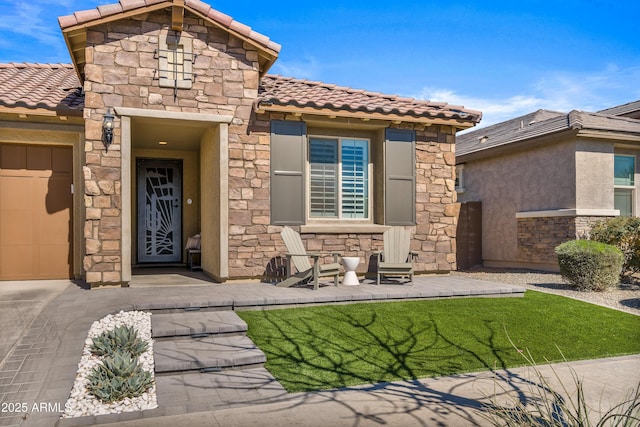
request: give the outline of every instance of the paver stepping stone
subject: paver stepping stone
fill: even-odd
[[[233,311],[197,311],[192,312],[161,314],[152,314],[152,334],[154,338],[162,338],[178,336],[188,336],[206,334],[244,334],[247,330],[247,324]]]
[[[267,360],[264,354],[247,336],[217,336],[200,338],[184,338],[165,341],[157,341],[154,345],[155,373],[196,370],[205,371],[212,370],[261,366]]]

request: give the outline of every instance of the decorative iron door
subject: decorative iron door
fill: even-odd
[[[181,202],[182,198],[182,162],[178,160],[137,159],[138,201],[138,238],[137,242],[138,262],[143,263],[147,262],[168,263],[180,262],[182,258],[181,238],[182,220],[181,216],[182,210]]]

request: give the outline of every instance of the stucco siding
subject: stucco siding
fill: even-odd
[[[612,143],[598,140],[591,140],[579,139],[576,145],[576,153],[575,157],[576,171],[576,208],[581,209],[613,209],[614,201],[613,181],[614,171],[614,147]]]
[[[482,201],[483,257],[485,263],[489,262],[518,261],[518,228],[515,213],[527,211],[549,210],[576,207],[575,189],[576,185],[575,157],[576,141],[569,139],[550,145],[546,145],[496,157],[466,163],[464,169],[465,192],[458,195],[459,201]]]

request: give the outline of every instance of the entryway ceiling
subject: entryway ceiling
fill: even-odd
[[[183,120],[162,119],[150,118],[132,118],[131,129],[132,127],[132,143],[135,148],[158,149],[176,150],[199,151],[201,136],[207,128],[200,122],[195,122]],[[159,145],[160,140],[169,143],[166,145]]]

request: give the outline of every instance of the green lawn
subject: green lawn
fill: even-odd
[[[249,325],[248,335],[267,355],[267,367],[289,392],[306,391],[403,379],[411,379],[524,365],[524,360],[517,350],[528,350],[537,362],[563,360],[556,347],[561,349],[568,361],[640,353],[640,317],[550,294],[528,291],[523,298],[486,298],[374,303],[322,306],[277,310],[237,312]],[[518,349],[513,348],[509,341],[509,335]]]

